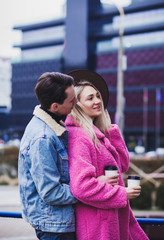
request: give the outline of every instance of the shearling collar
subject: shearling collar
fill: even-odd
[[[41,110],[40,105],[37,105],[34,110],[33,114],[37,117],[41,119],[43,121],[54,131],[57,136],[61,136],[66,130],[65,127],[64,127],[59,124],[47,113],[42,109]],[[61,122],[62,124],[64,123],[62,122]]]

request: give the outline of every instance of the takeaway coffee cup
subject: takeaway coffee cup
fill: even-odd
[[[130,175],[132,176],[128,176],[127,180],[127,184],[129,188],[130,187],[140,186],[140,176]]]
[[[105,175],[108,176],[113,176],[117,174],[118,172],[118,168],[115,166],[105,166],[104,171],[105,169]]]

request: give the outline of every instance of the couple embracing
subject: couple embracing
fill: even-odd
[[[122,177],[122,173],[127,171],[129,166],[129,157],[127,148],[117,125],[111,123],[110,117],[106,108],[108,103],[108,99],[109,95],[107,86],[104,79],[96,73],[86,70],[77,70],[66,74],[55,72],[47,72],[41,75],[35,87],[35,93],[40,104],[34,108],[33,117],[27,126],[21,141],[19,156],[19,178],[20,194],[22,206],[23,218],[32,225],[36,232],[37,238],[43,240],[136,240],[140,239],[144,240],[148,239],[133,215],[128,200],[138,197],[141,191],[141,187],[125,187]],[[114,176],[106,176],[104,172],[104,166],[115,165],[118,169],[118,173]]]

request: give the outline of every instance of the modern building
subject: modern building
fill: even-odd
[[[5,108],[10,109],[11,107],[11,62],[10,58],[8,58],[0,57],[0,97],[0,108]]]
[[[0,133],[1,133],[0,135],[3,135],[3,133],[9,126],[9,117],[11,106],[11,62],[10,58],[8,58],[0,57]]]
[[[33,89],[40,74],[46,71],[61,71],[66,73],[75,68],[87,68],[95,71],[101,74],[108,84],[110,95],[108,109],[111,115],[112,121],[115,121],[115,116],[117,104],[117,99],[119,90],[117,85],[118,81],[118,51],[120,48],[120,39],[119,35],[120,23],[120,14],[118,10],[115,6],[104,4],[99,0],[85,0],[81,1],[73,0],[67,2],[67,14],[65,18],[50,21],[46,22],[14,27],[14,29],[22,31],[22,44],[14,46],[20,48],[22,53],[21,63],[12,63],[12,130],[22,132],[32,115],[33,108],[37,102]],[[123,92],[124,98],[122,98],[123,116],[123,133],[130,151],[138,141],[145,146],[147,150],[154,149],[158,147],[164,147],[164,39],[164,0],[133,0],[131,5],[124,7],[124,30],[122,47],[124,58],[122,71],[123,79]]]

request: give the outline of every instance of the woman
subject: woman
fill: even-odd
[[[110,118],[103,106],[103,100],[106,106],[106,101],[102,98],[100,92],[96,89],[99,88],[103,94],[102,84],[104,84],[103,80],[97,84],[97,88],[92,83],[91,79],[86,76],[78,79],[72,75],[78,83],[75,87],[75,91],[78,102],[74,107],[71,113],[66,120],[66,126],[69,132],[69,160],[70,178],[71,190],[73,194],[79,201],[76,208],[76,224],[77,240],[136,240],[140,239],[144,240],[148,238],[140,227],[131,211],[128,200],[140,196],[141,187],[129,188],[125,188],[121,174],[129,169],[129,158],[127,149],[117,126],[111,124]],[[118,175],[111,177],[104,175],[104,167],[110,165],[118,167]],[[88,82],[80,80],[90,80]]]

